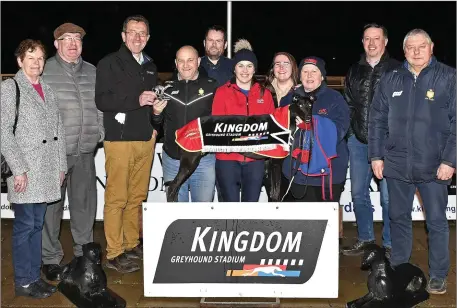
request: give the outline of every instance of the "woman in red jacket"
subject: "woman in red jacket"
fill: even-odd
[[[214,99],[212,109],[212,115],[258,115],[274,113],[274,102],[270,91],[259,84],[255,79],[254,74],[257,67],[257,59],[252,50],[250,43],[246,40],[239,40],[235,45],[234,70],[235,77],[217,89]],[[240,202],[240,187],[241,189],[241,202],[257,202],[260,195],[264,173],[264,160],[256,160],[248,158],[238,153],[216,153],[216,176],[219,187],[224,202]]]

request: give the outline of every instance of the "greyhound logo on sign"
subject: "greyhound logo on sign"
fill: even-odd
[[[178,219],[168,226],[162,244],[160,254],[154,279],[154,283],[227,283],[302,284],[307,282],[313,275],[317,262],[328,220],[240,220],[208,219],[195,220],[185,219]]]

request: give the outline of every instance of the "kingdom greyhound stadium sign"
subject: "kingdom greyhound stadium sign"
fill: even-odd
[[[305,298],[309,297],[332,298],[338,297],[338,275],[328,276],[328,272],[336,273],[338,268],[338,203],[313,203],[307,204],[285,203],[280,205],[253,203],[227,204],[201,203],[195,204],[145,203],[143,217],[143,234],[155,234],[155,237],[144,237],[144,278],[145,296],[162,297],[279,297]]]

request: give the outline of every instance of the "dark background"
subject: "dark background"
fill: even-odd
[[[439,60],[453,67],[456,61],[456,2],[285,2],[236,2],[232,3],[232,47],[237,38],[246,38],[251,42],[259,62],[259,74],[265,73],[270,65],[274,53],[278,51],[287,51],[294,55],[298,61],[307,55],[316,55],[322,57],[327,63],[327,71],[330,76],[344,76],[350,65],[358,59],[363,50],[361,39],[363,26],[367,23],[374,22],[385,25],[389,33],[389,41],[387,49],[391,55],[399,60],[403,60],[402,41],[407,32],[414,28],[422,28],[428,32],[435,44],[434,52]],[[72,22],[83,27],[87,33],[84,39],[83,58],[94,65],[104,56],[118,49],[121,43],[121,33],[123,20],[130,15],[143,14],[150,22],[151,37],[145,49],[146,53],[152,57],[157,64],[159,72],[169,72],[173,70],[175,52],[183,45],[192,45],[199,50],[200,55],[204,55],[203,42],[206,28],[216,23],[226,27],[226,2],[180,2],[176,1],[164,2],[20,2],[1,2],[2,43],[1,56],[1,73],[15,73],[17,69],[14,52],[20,41],[27,38],[40,39],[46,46],[49,56],[54,55],[53,30],[63,22]]]

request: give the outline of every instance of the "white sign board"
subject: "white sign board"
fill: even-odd
[[[162,144],[158,143],[156,148],[149,187],[149,192],[147,202],[166,202],[166,198],[163,181],[162,170]],[[97,180],[98,207],[96,217],[97,220],[103,220],[103,213],[105,185],[106,180],[105,165],[105,157],[103,148],[100,148],[95,157],[95,161]],[[355,221],[354,210],[350,191],[351,191],[349,170],[348,170],[345,188],[341,196],[340,203],[344,208],[343,217],[343,221]],[[372,192],[370,193],[372,202],[375,221],[382,221],[382,210],[378,188],[374,180],[371,183]],[[13,218],[14,214],[9,205],[7,199],[6,194],[1,194],[1,218]],[[412,209],[412,220],[424,220],[424,214],[419,199],[416,195]],[[456,220],[456,199],[455,195],[450,195],[448,206],[445,211],[449,220]],[[70,218],[68,200],[65,201],[63,218],[66,219]],[[263,188],[258,202],[268,202],[268,199],[264,188]],[[215,202],[217,202],[217,194],[215,194]]]
[[[323,203],[143,203],[143,234],[154,234],[153,238],[144,236],[144,295],[148,297],[223,297],[338,298],[338,269],[339,263],[338,240],[338,203]]]

